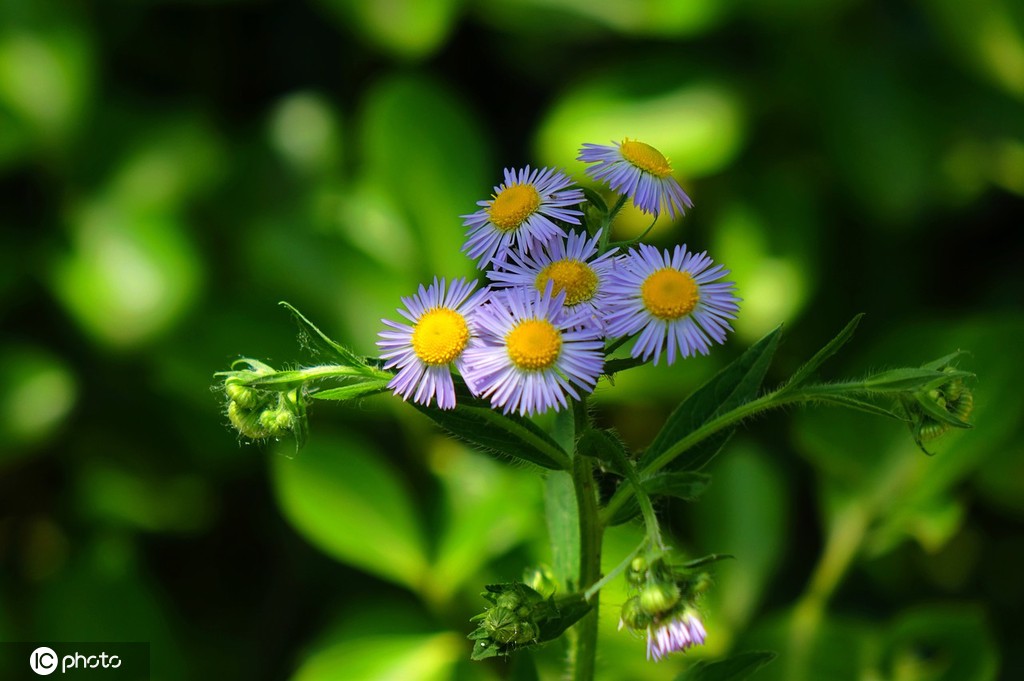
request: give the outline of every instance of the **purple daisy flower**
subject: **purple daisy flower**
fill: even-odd
[[[462,373],[464,369],[464,353],[471,345],[476,334],[473,313],[484,299],[486,291],[482,289],[472,296],[475,283],[455,278],[448,287],[444,279],[435,279],[427,289],[420,285],[417,295],[401,298],[405,308],[396,310],[413,325],[382,320],[388,328],[378,334],[381,340],[376,343],[381,349],[386,369],[399,368],[398,372],[388,384],[395,394],[423,405],[429,405],[434,399],[441,410],[454,408],[456,401],[451,370],[453,365]]]
[[[497,286],[525,287],[543,293],[549,282],[553,283],[553,294],[565,293],[565,307],[570,313],[586,312],[591,320],[599,325],[603,324],[601,317],[608,297],[607,282],[614,265],[615,248],[598,257],[599,232],[592,237],[571,230],[566,238],[557,238],[530,254],[511,252],[509,261],[498,270],[488,271],[487,276]]]
[[[716,281],[729,274],[721,265],[715,266],[705,252],[697,254],[688,252],[685,245],[677,245],[672,252],[659,250],[649,245],[641,244],[619,260],[611,275],[608,287],[610,308],[605,320],[608,337],[626,336],[640,332],[631,354],[646,360],[652,356],[655,365],[665,350],[669,366],[675,361],[677,353],[683,358],[699,353],[708,355],[712,342],[723,343],[728,332],[732,330],[728,320],[735,319],[739,300],[734,294],[735,283]]]
[[[572,208],[585,201],[581,188],[570,189],[574,182],[563,173],[551,168],[531,170],[528,166],[518,171],[505,168],[503,184],[494,188],[493,199],[477,202],[482,208],[474,213],[462,216],[467,229],[467,239],[462,251],[477,261],[478,268],[483,269],[493,262],[503,263],[514,242],[524,254],[539,244],[545,243],[562,234],[562,230],[553,220],[579,225],[582,211]]]
[[[466,349],[464,376],[481,396],[488,397],[493,405],[508,413],[512,411],[527,415],[568,406],[566,395],[579,400],[581,391],[587,393],[592,391],[603,368],[603,343],[599,331],[583,323],[586,313],[568,315],[564,308],[565,293],[552,295],[553,284],[549,283],[543,293],[523,288],[511,288],[494,292],[489,303],[480,308],[475,320],[480,331],[480,342]]]
[[[693,202],[672,175],[672,168],[667,158],[656,149],[648,144],[626,138],[621,144],[613,142],[611,146],[584,143],[576,160],[598,164],[586,170],[594,180],[607,182],[613,191],[630,196],[635,204],[641,211],[658,216],[663,207],[672,219],[685,213],[685,209],[693,207]]]
[[[703,644],[706,639],[706,630],[698,617],[693,612],[685,612],[680,616],[673,617],[654,626],[649,626],[647,630],[647,659],[657,661],[673,652],[684,651],[690,647]]]

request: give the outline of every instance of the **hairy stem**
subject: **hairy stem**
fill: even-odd
[[[603,532],[598,505],[598,498],[593,472],[593,464],[590,458],[574,454],[572,474],[578,509],[580,545],[579,588],[584,590],[601,578],[601,549]],[[593,608],[577,625],[576,647],[572,658],[574,662],[571,678],[575,681],[592,681],[594,677],[597,645],[599,596],[597,592],[591,600]],[[585,403],[581,401],[574,405],[577,433],[581,433],[590,424]]]

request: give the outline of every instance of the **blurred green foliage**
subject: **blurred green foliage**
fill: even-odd
[[[666,504],[675,545],[691,555],[730,553],[706,602],[707,648],[654,666],[643,659],[643,642],[615,631],[623,586],[609,586],[601,615],[602,679],[673,679],[695,659],[769,647],[780,654],[756,679],[983,680],[1024,676],[1023,636],[1024,486],[1020,344],[1024,298],[1024,5],[1012,0],[831,0],[655,0],[217,1],[79,2],[8,0],[0,8],[0,640],[151,640],[154,679],[527,679],[556,678],[563,652],[556,643],[511,663],[469,663],[469,617],[482,609],[481,586],[518,579],[524,566],[552,562],[538,471],[513,468],[450,441],[414,409],[381,395],[350,409],[316,404],[308,448],[245,445],[229,429],[210,376],[244,353],[282,365],[314,361],[276,301],[287,299],[333,336],[370,355],[379,325],[421,281],[471,274],[459,218],[488,196],[505,166],[556,164],[580,175],[579,144],[639,137],[668,153],[697,208],[653,231],[658,243],[686,242],[732,268],[744,305],[731,343],[710,357],[624,373],[595,396],[601,419],[635,449],[646,447],[675,404],[755,339],[782,322],[787,330],[768,384],[783,378],[857,311],[868,313],[854,344],[826,367],[828,377],[921,362],[961,348],[971,352],[961,365],[977,374],[975,428],[940,440],[931,459],[918,452],[905,429],[857,414],[811,409],[756,422],[742,429],[711,468],[713,483],[698,504]],[[606,571],[641,540],[640,527],[625,524],[606,534]],[[625,213],[621,238],[647,227],[642,215]]]

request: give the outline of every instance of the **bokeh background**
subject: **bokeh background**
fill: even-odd
[[[1024,4],[1010,0],[310,0],[3,1],[0,14],[0,640],[151,640],[154,680],[186,679],[502,679],[557,678],[563,651],[556,643],[514,662],[469,663],[468,618],[484,607],[479,588],[549,559],[538,471],[494,461],[447,439],[412,409],[384,395],[349,405],[315,404],[308,446],[244,443],[228,426],[212,375],[243,354],[283,367],[312,362],[280,300],[288,300],[334,337],[369,355],[380,323],[419,282],[474,273],[460,252],[462,215],[490,194],[504,166],[557,165],[582,178],[574,153],[581,143],[639,138],[665,151],[697,206],[682,221],[660,221],[651,238],[662,245],[685,241],[731,267],[744,305],[732,339],[710,357],[633,370],[596,394],[600,418],[638,449],[646,445],[675,403],[779,322],[787,333],[767,382],[779,382],[858,311],[868,313],[853,344],[823,370],[828,378],[927,361],[961,348],[972,352],[961,365],[976,372],[976,428],[938,441],[927,458],[900,425],[831,410],[792,410],[748,423],[710,469],[715,481],[698,504],[664,504],[676,545],[688,554],[730,552],[703,607],[710,634],[706,648],[653,666],[643,660],[643,641],[614,631],[621,590],[603,597],[602,679],[671,679],[695,659],[762,647],[782,653],[757,679],[982,681],[1023,677],[1024,458],[1022,452],[1024,297]],[[640,539],[639,526],[609,530],[605,552],[611,565]],[[618,236],[635,234],[647,222],[627,211]]]

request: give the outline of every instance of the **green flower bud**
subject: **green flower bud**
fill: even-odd
[[[652,583],[642,588],[639,596],[640,606],[644,612],[656,618],[672,609],[679,603],[681,595],[680,588],[672,581]]]
[[[902,404],[910,420],[910,428],[916,442],[924,450],[923,443],[936,439],[946,433],[952,428],[970,428],[968,419],[973,409],[973,394],[965,384],[962,375],[957,375],[941,385],[915,393],[911,399],[905,399]],[[952,374],[957,370],[947,365],[942,371]]]
[[[645,630],[654,621],[650,614],[647,613],[642,606],[639,597],[632,597],[624,603],[621,610],[619,628],[626,627],[633,630]]]
[[[524,600],[515,592],[510,590],[502,593],[497,597],[495,604],[498,607],[510,610],[515,610],[521,606]]]
[[[260,424],[260,415],[239,405],[236,401],[232,401],[228,403],[227,414],[229,420],[236,429],[244,436],[254,440],[258,440],[267,437],[267,430]]]
[[[539,630],[536,624],[528,619],[523,619],[510,609],[498,606],[489,610],[483,622],[483,627],[489,634],[491,639],[502,645],[516,644],[521,645],[535,641],[539,635]]]
[[[643,557],[637,555],[630,563],[625,572],[626,581],[630,586],[639,587],[646,583],[649,568],[647,560]]]
[[[262,412],[259,417],[259,424],[266,430],[269,435],[276,437],[283,435],[293,428],[295,421],[295,417],[289,409],[285,408],[280,408],[276,409],[269,409]]]
[[[247,409],[253,409],[258,407],[267,400],[266,396],[262,395],[257,390],[246,385],[240,376],[231,376],[226,379],[224,383],[225,391],[230,401],[237,403],[238,405]]]

